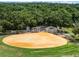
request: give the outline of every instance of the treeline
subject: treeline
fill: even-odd
[[[79,23],[79,4],[65,4],[51,3],[0,3],[0,31],[13,30],[22,30],[26,29],[27,26],[33,27],[36,26],[42,26],[40,25],[45,26],[53,26],[58,27],[56,26],[63,27],[72,27],[75,22]]]

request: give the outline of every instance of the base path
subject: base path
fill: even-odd
[[[67,44],[67,39],[61,37],[56,35],[45,32],[39,32],[37,33],[27,33],[21,34],[11,35],[9,36],[4,38],[3,41],[5,44],[12,46],[23,48],[32,48],[36,49],[39,48],[43,48],[56,47],[61,46]]]

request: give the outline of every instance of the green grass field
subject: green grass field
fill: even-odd
[[[78,45],[74,43],[70,43],[70,42],[66,45],[59,47],[53,48],[39,49],[32,49],[20,48],[9,46],[3,43],[2,40],[5,36],[0,36],[0,57],[49,57],[62,56],[62,57],[67,56],[79,56],[79,45]]]

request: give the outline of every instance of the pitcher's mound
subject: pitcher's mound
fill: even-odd
[[[40,32],[38,33],[28,33],[22,34],[12,35],[5,38],[3,40],[4,43],[9,45],[23,48],[43,48],[54,47],[61,46],[67,44],[67,40],[63,38],[56,35],[45,32]]]

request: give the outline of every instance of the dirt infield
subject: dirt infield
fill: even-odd
[[[45,32],[41,32],[37,33],[27,33],[21,34],[11,35],[7,37],[4,38],[3,41],[5,44],[12,46],[23,48],[35,48],[33,49],[42,48],[57,47],[60,46],[67,44],[67,40],[64,38],[60,37],[56,35]]]

